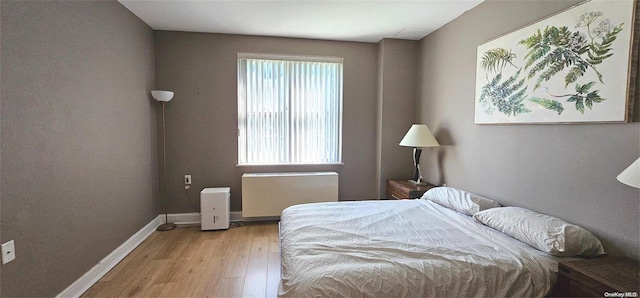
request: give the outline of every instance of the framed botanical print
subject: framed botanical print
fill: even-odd
[[[638,60],[638,19],[636,3],[632,0],[618,0],[612,1],[592,0],[578,5],[481,45],[477,49],[475,111],[474,124],[536,123],[626,122],[630,120],[634,98]]]

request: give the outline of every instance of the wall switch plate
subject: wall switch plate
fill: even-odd
[[[16,259],[15,253],[15,249],[14,240],[11,240],[1,245],[2,261],[3,265],[12,261]]]
[[[184,178],[184,183],[185,185],[189,185],[192,184],[191,175],[185,175]]]

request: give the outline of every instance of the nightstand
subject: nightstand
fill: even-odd
[[[391,179],[387,181],[387,194],[389,199],[395,199],[399,200],[404,199],[414,199],[419,198],[428,190],[436,186],[430,184],[422,185],[417,185],[409,181],[409,179]]]
[[[554,294],[560,297],[636,297],[640,291],[640,281],[639,277],[640,269],[638,262],[624,257],[613,257],[608,256],[604,257],[574,261],[560,262],[558,269],[558,277],[556,287]],[[622,295],[620,296],[610,296],[612,295]]]

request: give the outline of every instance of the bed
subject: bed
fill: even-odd
[[[543,297],[549,293],[556,279],[558,262],[561,258],[549,254],[477,222],[473,217],[458,212],[425,199],[403,200],[316,203],[292,206],[282,212],[280,226],[281,264],[281,278],[278,297]]]

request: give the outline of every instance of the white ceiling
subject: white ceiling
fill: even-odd
[[[369,42],[377,42],[384,38],[418,40],[432,32],[485,0],[468,0],[374,1],[348,0],[336,1],[293,0],[285,1],[267,1],[173,0],[117,0],[155,30],[184,31],[301,38]]]

